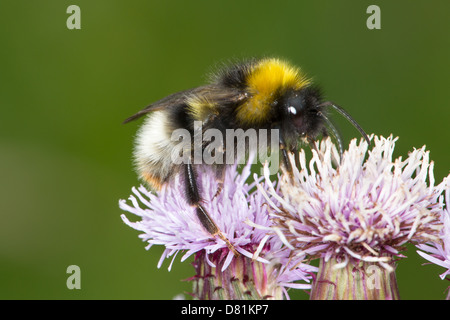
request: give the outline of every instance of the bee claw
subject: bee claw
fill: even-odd
[[[212,199],[212,200],[216,198],[222,191],[223,187],[220,185],[219,185],[215,194]]]

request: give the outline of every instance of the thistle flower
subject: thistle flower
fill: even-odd
[[[443,279],[450,274],[450,212],[449,208],[450,204],[450,185],[448,184],[450,176],[446,180],[447,182],[445,198],[446,202],[446,209],[442,211],[441,220],[443,227],[440,234],[440,239],[437,241],[416,245],[422,251],[417,251],[422,257],[431,262],[447,269],[447,270],[439,276]],[[446,298],[450,298],[450,294],[449,296]]]
[[[253,224],[270,227],[271,223],[263,195],[257,192],[251,192],[255,185],[245,183],[250,174],[250,163],[242,169],[242,174],[238,173],[236,166],[231,166],[227,169],[222,191],[215,197],[218,186],[215,173],[209,167],[203,167],[198,170],[198,179],[204,201],[203,205],[230,242],[241,255],[236,258],[223,240],[213,237],[203,228],[196,215],[193,207],[189,206],[185,196],[184,186],[178,176],[158,193],[154,194],[142,186],[138,189],[132,188],[134,195],[130,196],[131,207],[123,199],[119,203],[120,208],[138,216],[141,220],[132,222],[122,213],[122,220],[131,227],[143,232],[139,237],[148,243],[147,249],[154,245],[162,245],[166,248],[158,264],[158,269],[165,259],[171,257],[170,270],[177,254],[183,250],[182,262],[193,254],[196,275],[191,278],[194,283],[194,297],[202,299],[281,298],[288,295],[286,289],[290,287],[304,289],[310,288],[309,283],[294,283],[299,280],[307,282],[311,279],[310,275],[316,268],[301,263],[303,256],[290,257],[290,252],[270,230],[255,229]],[[268,188],[270,183],[263,183],[263,188]]]
[[[368,143],[362,140],[357,146],[356,139],[351,141],[348,151],[344,152],[342,159],[329,138],[318,144],[308,165],[303,149],[299,155],[300,169],[295,168],[292,175],[284,174],[279,181],[280,194],[271,188],[269,198],[275,211],[272,215],[276,223],[272,228],[280,235],[285,244],[299,254],[321,259],[321,264],[312,292],[312,298],[325,299],[397,299],[398,295],[394,271],[395,267],[394,258],[404,257],[401,252],[407,242],[421,243],[438,241],[441,227],[440,214],[442,207],[440,196],[443,190],[444,182],[434,187],[433,163],[429,161],[429,152],[424,148],[413,150],[405,160],[401,158],[393,160],[393,151],[397,139],[372,136],[374,147],[368,152]],[[377,283],[367,281],[370,275],[375,274],[372,270],[376,270]],[[270,179],[266,170],[266,180]]]

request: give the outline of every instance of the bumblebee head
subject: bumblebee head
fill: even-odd
[[[323,131],[324,125],[323,108],[321,105],[321,94],[318,88],[312,87],[306,87],[299,90],[291,90],[282,95],[277,102],[279,110],[282,112],[282,125],[286,141],[289,144],[295,144],[299,137],[302,138],[314,139],[319,134]]]
[[[338,131],[333,124],[328,118],[326,114],[327,109],[331,108],[335,110],[343,116],[359,131],[366,141],[370,144],[370,140],[365,132],[353,118],[341,107],[330,101],[323,102],[321,93],[318,87],[307,86],[298,90],[292,90],[287,92],[280,98],[278,102],[282,111],[282,121],[283,137],[289,149],[294,150],[299,140],[306,141],[311,144],[320,134],[327,137],[330,132],[337,142],[341,156],[343,152],[342,140]]]

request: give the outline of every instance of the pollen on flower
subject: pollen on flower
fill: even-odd
[[[393,155],[396,139],[371,136],[373,148],[369,151],[368,143],[362,139],[358,145],[356,139],[352,140],[348,149],[340,159],[339,152],[330,139],[326,139],[316,145],[311,160],[307,163],[304,150],[300,151],[300,168],[294,167],[293,175],[283,174],[279,182],[280,193],[270,188],[266,196],[271,200],[273,209],[274,229],[279,234],[283,234],[284,242],[300,253],[313,258],[342,258],[342,262],[352,259],[368,262],[377,262],[387,268],[393,256],[402,257],[401,252],[407,242],[422,243],[438,240],[442,223],[439,216],[443,206],[440,197],[445,183],[434,186],[433,165],[425,148],[412,150],[404,161],[401,157],[393,160]],[[266,169],[266,181],[270,175]]]

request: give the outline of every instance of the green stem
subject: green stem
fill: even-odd
[[[336,258],[332,258],[326,262],[322,258],[320,261],[319,270],[316,278],[314,282],[310,298],[312,300],[399,300],[399,295],[395,272],[395,264],[389,264],[387,268],[375,262],[366,262],[358,260],[351,260],[343,267]]]
[[[232,262],[223,272],[221,271],[225,257],[220,254],[215,254],[209,255],[209,260],[217,266],[213,268],[206,260],[205,254],[203,251],[197,254],[193,264],[196,271],[196,276],[192,278],[193,282],[193,294],[195,298],[202,300],[240,300],[283,299],[283,294],[282,289],[276,282],[274,266],[266,264],[253,260],[242,255],[233,258]]]

